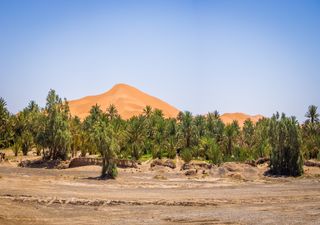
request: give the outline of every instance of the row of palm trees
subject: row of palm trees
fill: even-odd
[[[306,158],[320,158],[320,135],[319,116],[316,106],[310,106],[306,115],[307,119],[305,123],[300,126],[294,117],[289,118],[284,115],[275,114],[272,118],[263,118],[255,124],[250,120],[246,120],[241,129],[237,121],[227,124],[223,123],[217,111],[203,115],[193,116],[191,112],[180,112],[176,118],[165,118],[162,111],[158,109],[153,109],[149,106],[145,107],[142,114],[126,120],[122,119],[114,105],[110,105],[105,111],[97,105],[92,107],[88,116],[82,121],[77,117],[71,117],[67,100],[59,97],[53,89],[48,92],[46,107],[42,109],[32,100],[29,105],[16,115],[11,115],[6,108],[5,101],[0,97],[0,148],[11,147],[16,155],[20,152],[25,154],[34,149],[47,160],[65,159],[77,156],[78,152],[83,156],[90,154],[100,154],[103,160],[102,176],[115,177],[117,173],[115,160],[118,158],[138,160],[143,156],[157,158],[175,158],[177,154],[181,156],[183,160],[187,162],[193,159],[206,160],[216,164],[226,161],[242,161],[256,159],[260,157],[271,157],[271,167],[274,173],[300,175],[301,171],[302,156]],[[282,163],[284,161],[289,161],[298,166]],[[294,172],[290,171],[290,167],[295,168]]]

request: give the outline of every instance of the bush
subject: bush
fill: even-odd
[[[153,147],[151,154],[152,152],[152,158],[154,159],[159,158],[157,159],[162,159],[163,157],[163,152],[159,146],[154,146],[154,149]]]
[[[253,155],[251,153],[248,148],[240,147],[235,147],[234,154],[233,154],[235,161],[243,162],[247,160],[253,160]]]
[[[168,149],[167,152],[167,157],[171,159],[174,159],[176,156],[176,150],[174,149]]]
[[[218,144],[214,141],[208,146],[208,150],[206,152],[207,159],[212,163],[217,165],[221,164],[222,160],[222,151],[221,153],[220,148]]]
[[[270,121],[270,130],[269,130],[271,150],[270,165],[270,172],[273,174],[278,175],[299,176],[303,174],[303,162],[300,147],[299,131],[296,119],[294,117],[290,118],[287,117],[283,114],[280,120],[278,116],[274,115]]]
[[[181,154],[181,158],[187,163],[189,163],[192,159],[193,158],[192,155],[192,149],[188,148],[186,148],[182,150],[180,156]]]

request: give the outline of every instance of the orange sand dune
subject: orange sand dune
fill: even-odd
[[[90,110],[93,105],[98,104],[104,112],[110,104],[114,104],[122,118],[127,119],[131,118],[132,116],[141,114],[146,105],[150,105],[154,109],[161,109],[166,117],[176,117],[179,112],[179,110],[163,101],[159,99],[149,95],[133,87],[125,84],[116,84],[113,88],[106,92],[102,94],[93,96],[88,96],[77,100],[73,100],[69,102],[70,109],[72,116],[78,116],[81,120],[88,116]],[[264,116],[258,115],[252,116],[242,113],[226,113],[221,116],[222,121],[226,124],[228,124],[235,120],[239,122],[240,127],[242,127],[244,121],[249,118],[255,123]]]
[[[260,119],[264,118],[263,117],[262,115],[255,115],[253,116],[242,113],[226,113],[221,116],[222,121],[226,124],[228,124],[232,123],[233,120],[237,120],[240,126],[241,127],[242,127],[245,120],[247,119],[251,119],[252,122],[255,123]]]
[[[114,104],[122,118],[126,119],[130,118],[135,115],[138,115],[142,113],[145,106],[149,105],[153,108],[161,109],[166,117],[176,117],[179,111],[179,110],[163,101],[159,99],[149,95],[131,86],[124,84],[116,84],[113,88],[106,92],[102,94],[94,96],[88,96],[77,100],[73,100],[69,102],[70,109],[72,116],[78,116],[81,120],[88,116],[90,110],[93,105],[98,104],[104,112],[110,104]]]

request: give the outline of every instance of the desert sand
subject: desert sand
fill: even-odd
[[[151,160],[144,162],[136,168],[119,169],[119,176],[114,180],[100,180],[96,179],[100,172],[100,166],[87,166],[64,169],[26,168],[17,167],[17,163],[20,159],[14,159],[0,163],[0,224],[12,225],[73,224],[109,224],[113,225],[128,224],[146,225],[151,224],[186,224],[193,225],[224,224],[320,224],[320,184],[319,180],[320,168],[312,167],[305,167],[305,175],[299,178],[285,177],[273,177],[263,176],[268,166],[263,164],[256,167],[239,163],[227,163],[207,169],[198,169],[197,173],[187,177],[181,167],[183,162],[178,158],[176,162],[177,167],[173,169],[161,166],[150,167]]]

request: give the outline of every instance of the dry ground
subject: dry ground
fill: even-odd
[[[195,225],[214,224],[320,224],[320,168],[306,168],[306,175],[300,178],[276,178],[264,177],[265,166],[258,168],[242,164],[229,163],[219,168],[214,168],[203,175],[202,172],[195,176],[187,177],[181,172],[179,167],[173,170],[168,168],[156,167],[151,170],[148,162],[143,164],[137,169],[121,169],[117,180],[101,180],[93,179],[100,173],[100,168],[96,166],[89,166],[63,170],[51,169],[19,168],[15,163],[5,162],[0,165],[0,224],[140,224],[191,224]]]

